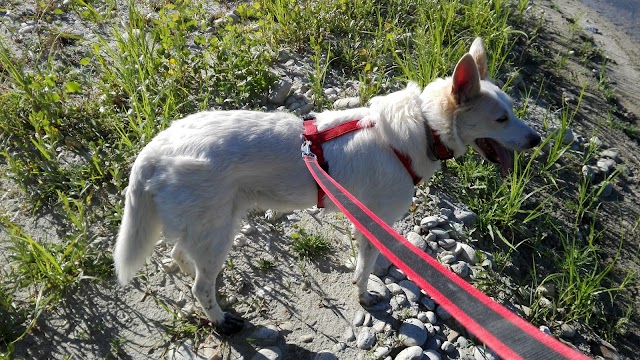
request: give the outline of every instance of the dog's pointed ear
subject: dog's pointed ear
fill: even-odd
[[[452,94],[457,104],[462,103],[476,96],[480,91],[480,78],[477,66],[471,54],[465,54],[460,60],[456,66],[452,78],[453,82],[452,87]]]
[[[472,44],[469,51],[476,63],[481,80],[487,79],[487,56],[485,48],[484,42],[481,37],[477,37]]]

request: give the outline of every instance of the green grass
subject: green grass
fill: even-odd
[[[528,0],[457,0],[453,1],[407,0],[321,0],[310,2],[282,0],[256,0],[238,5],[239,23],[214,21],[221,16],[210,12],[207,2],[182,0],[122,4],[112,0],[76,1],[66,8],[53,1],[39,1],[32,19],[53,20],[67,12],[77,14],[84,22],[102,25],[103,29],[91,43],[86,36],[55,32],[52,28],[32,37],[16,52],[0,37],[0,149],[7,178],[21,190],[31,214],[56,213],[65,236],[59,241],[35,236],[1,213],[2,226],[9,234],[9,255],[13,264],[0,285],[0,335],[9,352],[13,342],[29,332],[36,319],[84,282],[111,279],[112,272],[107,245],[95,240],[104,237],[113,239],[122,211],[122,191],[127,186],[128,167],[142,147],[175,119],[204,109],[261,108],[262,99],[276,79],[271,70],[280,49],[302,53],[312,69],[306,74],[317,111],[330,106],[323,93],[328,74],[340,74],[338,81],[357,80],[362,103],[374,96],[394,90],[410,79],[423,85],[450,72],[476,36],[484,37],[489,55],[489,73],[495,79],[524,65],[511,50],[526,40],[531,24],[526,23]],[[516,170],[505,180],[498,178],[495,169],[472,154],[449,164],[449,175],[457,185],[451,193],[478,213],[477,233],[487,235],[488,249],[499,254],[501,265],[526,252],[534,266],[543,259],[553,266],[544,272],[530,271],[530,282],[552,281],[558,288],[557,306],[571,307],[566,317],[599,324],[604,315],[589,309],[602,303],[602,296],[590,297],[589,293],[606,294],[610,300],[624,293],[629,281],[614,285],[608,279],[615,262],[602,263],[598,254],[602,234],[590,222],[598,215],[600,188],[580,181],[574,190],[578,200],[569,207],[558,208],[570,222],[560,222],[549,209],[559,206],[552,198],[559,193],[558,177],[562,171],[577,171],[597,150],[591,147],[585,154],[575,155],[560,140],[578,112],[583,93],[575,105],[564,104],[558,111],[560,126],[534,152],[516,157]],[[300,230],[294,237],[292,249],[301,259],[326,255],[331,248],[326,238]],[[175,330],[183,338],[195,337],[201,328],[180,321]],[[597,80],[608,99],[612,94],[603,61]],[[599,54],[586,43],[580,51],[586,59]],[[544,248],[551,239],[557,243],[550,261]],[[126,23],[114,18],[122,5],[128,13]],[[274,265],[263,259],[256,265],[265,272]],[[569,57],[563,53],[556,62],[558,72]],[[14,294],[28,292],[26,301],[14,301]],[[587,223],[587,240],[575,236]],[[148,17],[140,10],[146,4],[156,15]],[[70,53],[67,44],[80,45],[80,52]],[[114,339],[112,352],[120,354],[121,344]],[[625,132],[637,134],[638,129],[625,124]],[[527,99],[517,113],[527,115]],[[548,234],[529,229],[550,229]],[[442,185],[442,174],[433,183]]]
[[[301,258],[306,259],[317,259],[322,256],[328,255],[331,249],[331,245],[329,239],[325,236],[315,233],[310,233],[299,227],[298,232],[290,234],[290,236],[293,240],[291,247],[291,250]]]

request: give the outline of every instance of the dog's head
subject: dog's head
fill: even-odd
[[[453,74],[441,88],[440,111],[444,118],[445,125],[451,127],[450,133],[453,141],[466,145],[470,145],[486,159],[500,165],[501,172],[504,176],[513,166],[513,159],[512,152],[530,149],[539,144],[541,139],[539,134],[514,114],[512,99],[498,87],[489,81],[487,77],[487,59],[485,47],[481,38],[477,38],[473,43],[469,52],[462,57],[456,66]],[[432,92],[428,86],[423,95],[430,96]]]

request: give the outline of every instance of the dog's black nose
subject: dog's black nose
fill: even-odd
[[[540,144],[541,140],[540,134],[536,133],[534,135],[530,137],[529,142],[529,148],[532,148]]]

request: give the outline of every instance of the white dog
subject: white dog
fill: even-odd
[[[162,230],[167,240],[176,242],[172,254],[184,272],[196,273],[192,292],[213,324],[223,333],[232,333],[242,329],[242,319],[223,312],[216,301],[216,279],[230,250],[234,233],[247,210],[255,207],[285,211],[311,207],[317,203],[317,186],[305,165],[300,153],[303,122],[297,116],[282,112],[270,113],[246,111],[212,111],[198,113],[177,121],[158,135],[141,151],[132,168],[123,217],[114,252],[115,267],[121,284],[127,283],[150,256]],[[458,63],[452,77],[434,80],[422,92],[416,84],[409,83],[406,89],[371,99],[369,107],[340,111],[327,111],[315,115],[318,129],[323,130],[354,119],[369,127],[343,135],[322,145],[331,176],[385,221],[391,224],[402,217],[411,204],[414,192],[413,179],[395,152],[408,157],[412,171],[426,181],[441,166],[433,149],[435,140],[455,157],[462,155],[469,144],[488,160],[499,164],[504,174],[513,164],[511,151],[529,149],[541,143],[539,134],[514,115],[511,98],[487,80],[487,61],[483,42],[479,37]],[[358,232],[358,256],[354,279],[361,304],[370,305],[379,300],[378,296],[367,291],[367,285],[378,251]],[[336,210],[335,205],[326,199],[327,210]]]

